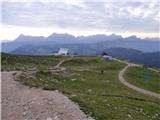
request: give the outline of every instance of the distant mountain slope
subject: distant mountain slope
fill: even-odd
[[[59,44],[43,45],[38,45],[40,46],[35,45],[27,44],[29,45],[24,45],[21,47],[19,47],[9,53],[19,54],[38,55],[43,55],[52,54],[52,53],[57,51],[57,53],[59,49],[62,48],[68,48],[69,50],[69,52],[73,53],[77,53],[83,55],[93,55],[97,54],[103,50],[104,49],[99,48],[95,46],[93,45],[95,44]]]
[[[26,45],[24,45],[15,49],[14,51],[10,52],[11,53],[17,54],[28,55],[46,55],[50,54],[53,50],[52,47],[43,45],[39,46],[34,45],[30,44]]]
[[[94,45],[78,44],[74,44],[76,45],[71,44],[65,45],[66,44],[62,45],[46,46],[38,46],[28,45],[18,48],[15,51],[11,52],[17,54],[40,55],[46,55],[51,54],[54,50],[54,52],[59,50],[60,47],[65,47],[70,49],[68,50],[72,53],[77,53],[81,55],[92,55],[101,54],[102,51],[104,51],[108,53],[110,55],[114,57],[126,59],[139,63],[144,64],[151,66],[159,67],[160,69],[160,52],[144,52],[137,50],[129,48],[111,48],[105,49],[99,48],[95,48]]]
[[[160,69],[160,52],[150,52],[146,53],[136,50],[132,49],[120,48],[111,48],[106,50],[108,54],[112,55],[113,56],[118,58],[127,59],[138,63],[147,65],[152,66],[159,67]]]
[[[19,47],[21,47],[25,45],[31,44],[32,45],[37,45],[38,44],[39,45],[44,43],[45,39],[44,37],[40,37],[28,36],[21,35],[13,41],[2,43],[2,52],[10,52],[14,50]]]

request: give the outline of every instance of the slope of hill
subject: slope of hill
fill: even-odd
[[[48,66],[50,66],[59,60],[63,60],[67,57],[43,56],[28,56],[16,55],[2,54],[2,66],[9,70],[17,70],[14,65],[19,65],[18,70],[23,70],[23,73],[16,80],[27,86],[41,88],[47,90],[58,90],[67,96],[72,100],[80,105],[81,109],[82,110],[89,115],[93,117],[97,120],[108,120],[106,119],[115,120],[127,120],[131,119],[136,120],[149,120],[155,118],[152,120],[157,120],[160,115],[159,99],[144,95],[136,92],[124,86],[119,82],[118,77],[119,71],[123,69],[125,65],[122,63],[115,61],[105,61],[99,57],[81,56],[77,56],[70,60],[63,63],[62,66],[65,70],[59,72],[55,70],[50,70]],[[33,73],[26,70],[30,67],[37,68]],[[41,70],[40,64],[46,69]],[[104,70],[104,75],[99,71]],[[23,69],[25,66],[26,68],[24,71]],[[154,89],[159,89],[158,87]],[[133,77],[136,78],[136,76]]]

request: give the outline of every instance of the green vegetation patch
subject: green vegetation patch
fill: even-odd
[[[63,66],[84,66],[95,65],[99,64],[101,59],[97,57],[84,57],[80,56],[78,57],[74,57],[72,60],[64,62]]]
[[[61,57],[49,56],[38,56],[22,55],[17,55],[2,53],[1,56],[1,67],[2,71],[18,70],[22,70],[37,69],[45,69],[52,68],[54,66],[60,61]]]
[[[158,93],[160,93],[160,73],[144,68],[140,67],[131,67],[129,68],[128,68],[125,74],[125,77],[128,82],[142,88]]]

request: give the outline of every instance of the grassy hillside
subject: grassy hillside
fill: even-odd
[[[118,74],[120,70],[124,68],[124,64],[114,61],[105,61],[98,57],[75,57],[71,60],[63,63],[62,66],[67,69],[63,71],[51,71],[47,69],[50,64],[47,62],[52,61],[54,65],[58,61],[67,58],[53,57],[40,57],[39,55],[39,60],[46,60],[46,63],[33,62],[29,59],[36,60],[36,57],[24,56],[26,61],[24,66],[21,62],[16,59],[20,59],[19,55],[18,57],[14,57],[17,64],[21,64],[23,67],[27,67],[31,64],[38,68],[41,63],[46,70],[39,70],[33,74],[27,71],[22,74],[17,80],[28,86],[33,87],[38,87],[42,88],[46,90],[58,90],[62,92],[68,96],[72,100],[79,104],[82,110],[88,114],[92,116],[97,120],[160,120],[160,100],[158,99],[143,95],[136,92],[124,86],[119,82],[118,78]],[[4,59],[2,59],[2,66],[11,68],[15,65],[9,62],[4,64]],[[103,68],[104,74],[99,73]],[[3,58],[3,54],[2,57]]]
[[[42,69],[51,68],[57,64],[60,60],[61,59],[62,59],[61,57],[45,56],[36,56],[22,55],[18,55],[10,54],[2,53],[1,56],[1,67],[2,71],[7,70],[20,70],[37,69]]]
[[[129,80],[127,81],[137,86],[142,88],[147,89],[154,92],[160,93],[160,74],[145,68],[136,67],[132,67],[128,69],[125,75],[126,80]]]

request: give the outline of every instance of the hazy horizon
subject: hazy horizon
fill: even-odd
[[[128,0],[121,2],[115,2],[111,1],[107,2],[103,1],[100,2],[96,1],[92,2],[89,0],[86,1],[82,0],[74,1],[76,0],[61,0],[60,2],[47,0],[48,1],[40,0],[28,0],[30,1],[23,0],[20,2],[16,0],[4,0],[1,4],[1,13],[2,11],[1,19],[1,23],[0,25],[2,28],[0,36],[0,40],[12,40],[16,38],[21,34],[33,36],[48,36],[54,32],[59,33],[66,33],[71,34],[75,36],[81,36],[81,35],[85,36],[97,34],[104,34],[109,35],[113,33],[126,37],[134,35],[141,38],[147,38],[145,37],[154,38],[160,38],[159,33],[159,1],[155,0],[152,2],[147,1],[147,2],[142,1],[130,2]]]
[[[54,32],[46,36],[42,35],[30,35],[22,34],[22,33],[18,35],[18,36],[13,39],[9,39],[1,40],[2,44],[4,42],[8,42],[16,40],[18,37],[22,36],[37,37],[42,37],[46,38],[54,34],[65,35],[63,34],[70,35],[71,35],[75,37],[86,37],[93,36],[102,35],[109,36],[113,35],[120,36],[123,38],[133,37],[134,36],[141,39],[141,40],[145,40],[149,39],[149,40],[153,39],[154,42],[154,38],[156,40],[160,40],[160,38],[158,37],[140,37],[135,35],[123,36],[122,35],[113,33],[109,34],[95,34],[81,35],[75,35],[67,33],[60,33]]]

